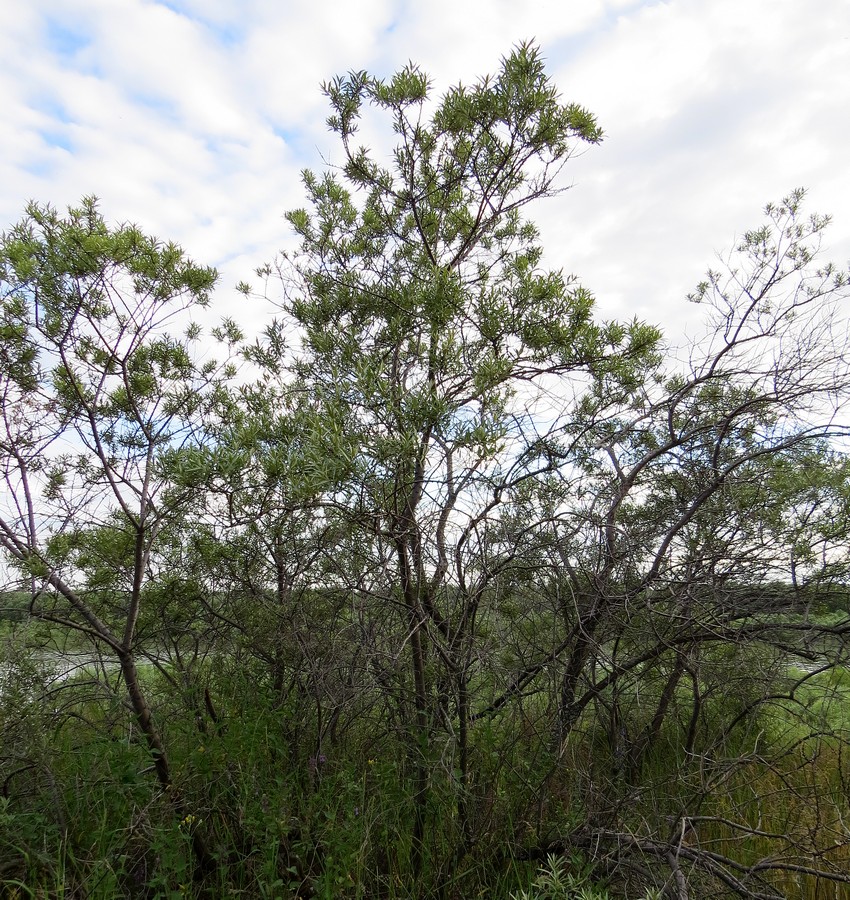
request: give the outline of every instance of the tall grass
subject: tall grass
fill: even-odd
[[[213,690],[217,721],[199,718],[191,690],[175,690],[178,680],[148,668],[143,675],[162,719],[178,788],[188,811],[180,820],[150,774],[151,760],[109,679],[84,673],[57,688],[22,667],[0,711],[3,744],[0,810],[0,882],[9,897],[163,898],[443,898],[540,896],[542,849],[615,823],[639,837],[663,832],[686,811],[689,817],[682,847],[728,856],[744,867],[769,860],[850,870],[845,822],[849,821],[846,757],[838,739],[811,737],[818,723],[842,724],[844,674],[813,678],[802,701],[810,720],[778,704],[755,726],[709,757],[682,753],[682,723],[673,715],[638,773],[629,774],[609,736],[590,715],[561,749],[552,748],[552,712],[544,702],[530,702],[473,728],[466,802],[473,840],[466,845],[458,817],[459,776],[451,742],[435,736],[429,752],[430,789],[423,874],[415,880],[409,867],[415,746],[375,708],[366,716],[352,714],[336,734],[318,727],[310,698],[294,694],[281,701],[249,670],[209,666],[193,675]],[[599,866],[582,870],[582,889],[629,900],[664,883],[664,865],[647,857],[648,878],[626,876],[614,852],[578,844],[575,848]],[[850,885],[829,885],[801,871],[756,871],[739,877],[752,887],[762,878],[782,894],[809,900],[850,900]],[[194,830],[201,830],[216,854],[217,870],[202,878],[190,849]],[[698,892],[706,877],[683,856],[682,865]]]

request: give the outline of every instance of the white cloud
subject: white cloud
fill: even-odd
[[[163,237],[180,240],[197,259],[223,267],[220,308],[235,309],[230,288],[289,239],[282,212],[301,203],[300,169],[340,157],[323,123],[328,111],[318,85],[338,73],[364,68],[387,76],[411,59],[433,76],[437,92],[496,70],[500,58],[519,40],[537,38],[564,98],[581,102],[599,115],[607,140],[570,163],[563,176],[575,189],[529,213],[541,222],[549,263],[576,272],[597,295],[605,315],[641,315],[680,330],[691,311],[679,301],[733,236],[758,221],[760,206],[801,184],[812,186],[812,207],[835,213],[834,243],[838,259],[850,257],[850,169],[845,162],[850,136],[850,9],[845,0],[820,0],[816,7],[793,0],[706,0],[554,2],[365,0],[351,5],[322,0],[167,0],[32,0],[0,7],[0,96],[6,141],[0,142],[0,211],[5,222],[17,220],[28,197],[65,205],[90,192],[101,194],[109,218],[135,221]]]
[[[573,174],[579,184],[556,214],[546,210],[544,236],[553,244],[561,234],[574,252],[569,267],[580,272],[610,314],[638,314],[680,331],[693,311],[679,301],[713,260],[713,253],[730,245],[735,234],[758,222],[761,207],[799,185],[811,185],[813,206],[847,212],[845,224],[832,232],[840,261],[850,245],[850,180],[842,158],[849,136],[845,110],[850,99],[850,10],[841,2],[822,3],[817,16],[800,3],[677,0],[645,7],[619,19],[609,31],[597,35],[574,60],[564,60],[557,72],[559,83],[598,114],[607,134],[605,143],[573,164]]]

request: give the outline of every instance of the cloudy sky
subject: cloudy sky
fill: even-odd
[[[65,206],[87,193],[97,194],[110,221],[133,221],[162,238],[177,240],[200,262],[216,265],[223,274],[216,304],[221,313],[250,317],[232,287],[291,240],[282,213],[303,203],[299,172],[341,160],[324,122],[327,112],[320,82],[356,68],[387,76],[412,59],[432,76],[435,94],[498,69],[499,59],[521,40],[537,40],[564,99],[581,103],[598,115],[606,140],[569,164],[561,182],[571,190],[529,212],[541,226],[549,265],[574,273],[595,293],[603,316],[640,316],[678,333],[695,313],[682,299],[735,236],[760,222],[762,206],[800,185],[809,188],[809,208],[835,217],[828,238],[830,256],[841,264],[850,260],[850,9],[848,0],[259,0],[28,0],[0,3],[0,222],[4,227],[19,219],[28,198]]]

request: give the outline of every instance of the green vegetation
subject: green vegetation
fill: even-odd
[[[253,343],[228,319],[206,336],[192,316],[207,304],[216,274],[132,226],[108,226],[92,198],[64,214],[36,204],[0,240],[0,546],[5,584],[0,604],[0,880],[8,897],[543,898],[848,897],[848,532],[850,484],[842,406],[850,389],[846,273],[817,260],[826,218],[804,215],[802,190],[786,198],[689,297],[706,323],[705,337],[674,353],[649,324],[597,321],[591,292],[561,272],[547,271],[526,206],[558,193],[561,168],[602,133],[589,111],[561,101],[534,46],[520,46],[493,76],[430,103],[428,79],[412,65],[386,82],[357,72],[326,85],[342,156],[338,170],[304,174],[306,206],[287,215],[300,247],[257,271],[265,292],[240,284],[246,302],[273,302],[278,317]],[[363,118],[379,145],[356,145]]]

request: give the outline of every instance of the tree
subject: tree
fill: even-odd
[[[213,400],[223,371],[213,360],[197,366],[191,352],[199,332],[188,316],[194,306],[206,307],[217,273],[195,264],[174,244],[163,244],[130,225],[108,227],[94,199],[88,197],[63,217],[53,208],[30,204],[25,220],[3,235],[0,251],[0,299],[2,303],[2,429],[0,449],[4,487],[0,545],[29,586],[31,615],[94,641],[118,661],[132,712],[146,743],[158,783],[171,796],[178,816],[185,814],[164,743],[138,672],[138,625],[145,589],[155,577],[157,547],[162,535],[186,507],[189,493],[176,488],[169,476],[168,456],[199,439],[198,426]],[[211,854],[198,831],[193,845],[202,867],[212,866]],[[174,337],[167,328],[185,327],[185,338]]]
[[[846,614],[846,458],[841,451],[849,430],[843,411],[850,388],[850,349],[846,311],[848,273],[816,260],[827,218],[803,215],[801,190],[767,210],[767,224],[744,235],[722,272],[712,272],[689,299],[708,310],[708,335],[694,343],[682,364],[658,369],[638,385],[586,395],[578,422],[580,435],[559,472],[568,501],[554,514],[550,555],[568,589],[563,638],[553,650],[528,663],[510,690],[520,690],[555,664],[559,672],[558,735],[564,751],[583,741],[582,733],[604,738],[607,749],[588,768],[587,823],[581,840],[609,847],[613,866],[632,866],[635,854],[669,860],[675,882],[685,884],[680,864],[686,863],[696,884],[705,876],[746,897],[773,896],[766,874],[790,869],[839,880],[830,825],[821,821],[818,839],[800,825],[792,789],[814,802],[824,787],[815,773],[804,786],[792,774],[844,740],[826,717],[813,722],[804,699],[810,679],[846,664],[850,619]],[[782,827],[757,826],[743,810],[726,817],[716,811],[718,784],[752,776],[755,758],[786,778],[788,814]],[[739,837],[769,830],[763,855],[747,869],[735,855],[720,856],[710,848],[719,827]],[[657,785],[650,788],[642,776],[660,743],[667,760],[676,759],[675,779],[690,786],[665,795],[666,777],[653,772]],[[845,610],[838,618],[809,617],[812,605]],[[667,837],[660,831],[665,818],[677,824]],[[799,723],[779,730],[776,715]]]
[[[590,293],[560,273],[542,270],[536,229],[522,215],[525,205],[559,192],[554,179],[579,145],[598,142],[602,134],[591,114],[576,104],[563,104],[545,73],[539,50],[523,44],[503,60],[500,72],[471,88],[455,87],[430,112],[428,77],[411,65],[386,82],[360,71],[325,85],[333,112],[328,124],[340,137],[345,161],[339,173],[303,176],[310,207],[287,215],[301,240],[300,251],[278,263],[285,289],[286,324],[304,337],[295,352],[296,390],[311,398],[316,418],[306,455],[322,460],[326,516],[341,517],[360,543],[377,551],[368,582],[351,579],[348,585],[364,598],[383,633],[391,610],[396,650],[409,646],[409,677],[396,686],[412,702],[411,758],[414,771],[412,853],[414,871],[419,872],[423,850],[432,736],[436,727],[455,737],[460,853],[471,847],[469,744],[470,684],[479,656],[477,623],[491,614],[484,609],[493,575],[482,566],[491,522],[510,491],[558,466],[551,439],[541,427],[552,391],[570,389],[575,372],[618,383],[636,378],[655,347],[658,332],[639,323],[595,325]],[[366,106],[388,117],[398,141],[388,166],[353,141]],[[284,330],[279,323],[269,336],[272,341]]]

